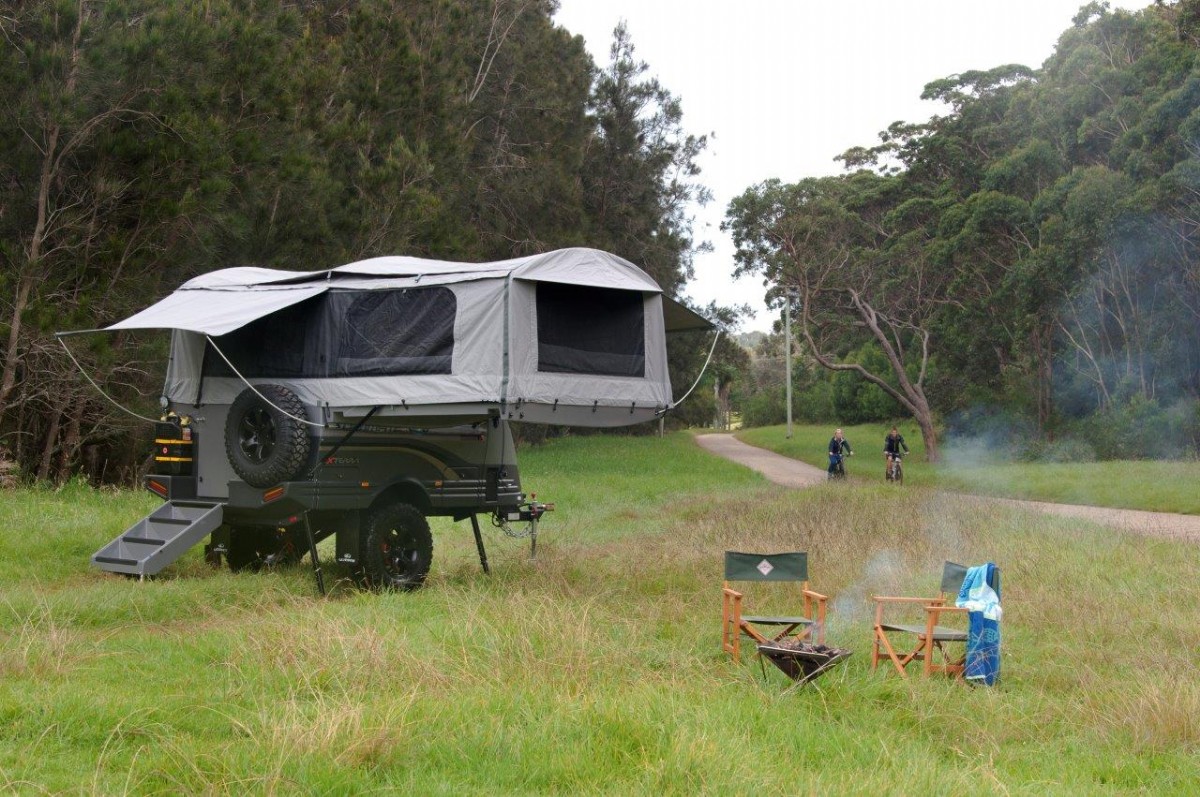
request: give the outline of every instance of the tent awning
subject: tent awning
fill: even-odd
[[[267,315],[325,292],[329,287],[324,284],[273,289],[243,290],[180,290],[136,314],[106,328],[107,331],[134,329],[177,329],[215,336],[223,335]]]
[[[690,331],[705,331],[714,329],[715,325],[683,304],[663,294],[662,298],[665,329],[667,333]]]
[[[614,255],[590,249],[576,248],[495,263],[463,264],[403,257],[377,258],[319,272],[280,271],[254,267],[226,269],[197,277],[155,304],[105,329],[110,330],[149,329],[175,329],[216,336],[227,334],[265,316],[330,290],[393,289],[508,277],[539,282],[557,282],[595,287],[659,293],[658,285],[636,266]],[[684,305],[663,295],[662,302],[666,333],[713,329],[713,324]]]

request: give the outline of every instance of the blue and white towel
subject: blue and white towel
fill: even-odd
[[[995,577],[996,565],[989,563],[969,568],[955,605],[969,610],[969,636],[967,645],[964,677],[971,682],[992,686],[999,677],[1000,663],[1000,631],[999,622],[1002,616],[999,592],[999,581]],[[994,590],[991,584],[997,585]]]

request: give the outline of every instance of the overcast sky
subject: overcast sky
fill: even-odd
[[[714,202],[696,210],[696,239],[711,241],[716,251],[696,258],[696,278],[687,293],[699,303],[749,304],[758,312],[742,329],[767,331],[775,319],[763,302],[764,289],[760,277],[732,281],[733,243],[718,229],[729,201],[753,184],[775,176],[787,182],[840,172],[834,157],[852,146],[877,144],[878,134],[894,121],[923,121],[938,111],[937,105],[919,100],[924,84],[956,73],[1014,63],[1038,68],[1053,52],[1057,40],[1083,3],[1078,0],[859,0],[844,3],[807,0],[563,0],[555,22],[584,38],[597,65],[607,65],[614,26],[625,19],[639,59],[648,63],[650,73],[682,101],[686,131],[711,135],[710,147],[701,159],[702,182],[714,192]],[[1111,7],[1134,9],[1149,6],[1149,0],[1116,0]]]

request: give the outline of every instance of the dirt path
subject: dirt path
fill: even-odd
[[[1021,500],[972,496],[978,500],[1004,504],[1062,516],[1076,517],[1146,535],[1191,541],[1200,543],[1200,517],[1187,515],[1051,503]],[[708,434],[696,436],[697,443],[705,450],[756,470],[772,482],[790,488],[809,487],[826,482],[825,471],[810,465],[742,442],[729,434]]]

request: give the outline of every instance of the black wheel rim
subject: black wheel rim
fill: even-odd
[[[274,420],[265,408],[257,407],[247,412],[238,427],[238,439],[240,450],[252,463],[261,464],[270,457],[275,445],[276,431]]]
[[[404,581],[416,573],[420,553],[413,545],[412,536],[403,528],[390,528],[381,537],[378,545],[382,567],[388,578],[394,581]]]

